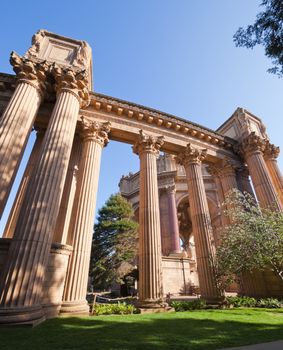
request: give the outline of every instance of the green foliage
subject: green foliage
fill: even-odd
[[[98,316],[103,315],[119,314],[120,315],[133,314],[135,310],[135,307],[132,305],[124,303],[119,303],[117,304],[96,304],[93,308],[94,314]]]
[[[244,296],[243,297],[239,296],[234,296],[236,297],[227,297],[226,299],[229,304],[234,306],[235,307],[256,307],[257,305],[257,301],[255,298]]]
[[[229,216],[231,224],[226,225],[221,233],[221,243],[216,254],[216,268],[218,283],[221,284],[223,289],[233,281],[240,277],[243,272],[251,272],[258,269],[272,269],[283,282],[283,213],[267,209],[260,209],[252,196],[247,193],[243,194],[237,190],[232,190],[228,195],[224,203],[224,207],[227,208],[225,214]]]
[[[268,298],[257,300],[254,298],[243,296],[244,297],[236,296],[234,297],[227,297],[226,300],[229,304],[234,306],[235,307],[248,307],[269,308],[281,308],[282,304],[278,299],[274,298]]]
[[[266,308],[281,308],[283,306],[282,303],[282,302],[275,298],[268,298],[264,299],[260,299],[257,303],[257,307]]]
[[[119,194],[115,194],[110,197],[105,204],[99,211],[98,216],[98,221],[94,228],[93,242],[91,264],[91,274],[94,286],[96,290],[101,290],[109,288],[114,282],[122,284],[128,279],[132,278],[128,277],[134,269],[134,261],[137,254],[138,224],[133,220],[134,212],[131,204]]]
[[[206,307],[206,301],[202,299],[196,299],[198,300],[188,301],[172,301],[169,305],[175,308],[175,311],[180,312],[192,310],[203,309]]]
[[[240,27],[234,36],[234,40],[237,46],[251,48],[257,45],[262,45],[265,49],[266,56],[272,59],[273,67],[268,70],[270,72],[282,77],[283,75],[283,0],[263,0],[260,5],[266,8],[264,11],[259,13],[254,24],[252,25],[248,25],[245,29]]]

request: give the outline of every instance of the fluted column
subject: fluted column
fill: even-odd
[[[0,119],[0,207],[0,219],[2,215],[15,177],[29,136],[39,107],[43,97],[45,74],[48,67],[44,62],[40,64],[19,56],[13,52],[10,61],[17,76],[17,86],[7,106]]]
[[[267,167],[271,176],[274,186],[279,196],[281,206],[283,206],[283,179],[282,174],[278,166],[277,159],[280,153],[280,148],[268,142],[267,141],[264,153],[264,158],[266,162]]]
[[[197,264],[199,279],[201,296],[211,302],[219,301],[221,297],[221,293],[217,288],[214,269],[214,264],[215,248],[212,243],[213,239],[213,235],[210,216],[201,169],[201,164],[206,155],[206,150],[200,150],[192,147],[188,144],[185,151],[179,155],[178,160],[185,168],[188,186],[189,197],[193,230],[195,241]]]
[[[181,252],[180,244],[179,227],[177,213],[176,201],[175,196],[176,190],[175,186],[167,186],[166,188],[168,203],[169,226],[170,231],[171,243],[171,249],[170,253],[173,254],[180,254]]]
[[[244,192],[248,193],[253,197],[255,197],[254,192],[252,188],[248,169],[246,165],[242,166],[237,168],[237,176],[239,180],[239,185],[240,189],[244,194]]]
[[[263,155],[266,145],[266,140],[265,140],[258,136],[253,132],[243,141],[242,145],[242,149],[253,183],[258,200],[260,204],[263,208],[271,207],[277,210],[282,210],[281,204],[275,189],[265,161]]]
[[[18,190],[10,214],[3,234],[3,238],[11,238],[13,237],[17,221],[28,183],[33,169],[38,158],[43,139],[45,130],[41,128],[37,129],[36,139],[25,170]]]
[[[43,142],[38,161],[32,173],[20,213],[6,263],[4,267],[0,282],[0,323],[29,323],[34,324],[44,319],[40,298],[43,279],[59,209],[76,126],[80,105],[85,92],[81,93],[83,84],[83,73],[74,71],[70,68],[64,69],[54,66],[53,74],[56,80],[57,98]]]
[[[63,244],[67,244],[72,245],[72,242],[68,239],[71,216],[75,194],[77,183],[78,167],[81,155],[81,140],[76,134],[74,139],[67,173],[62,197],[58,216],[52,241]]]
[[[140,196],[139,219],[139,302],[141,307],[159,307],[163,296],[161,256],[160,220],[158,193],[157,172],[156,158],[163,143],[163,137],[156,137],[145,135],[141,129],[139,138],[133,148],[134,153],[138,154],[140,159]]]
[[[101,151],[108,141],[108,134],[110,130],[110,123],[106,123],[100,124],[96,122],[92,122],[82,119],[82,131],[83,145],[81,158],[78,175],[78,182],[72,214],[72,219],[70,227],[72,228],[72,240],[73,249],[68,268],[63,297],[63,301],[60,313],[89,313],[89,307],[86,298],[92,240],[94,215],[100,167]]]

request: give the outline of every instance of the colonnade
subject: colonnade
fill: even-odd
[[[17,74],[17,85],[14,93],[0,120],[0,210],[2,214],[37,113],[46,93],[46,86],[52,82],[56,95],[56,100],[46,129],[38,128],[36,140],[5,230],[4,237],[11,240],[10,246],[3,269],[0,273],[0,324],[36,324],[50,315],[43,308],[52,305],[61,313],[88,313],[88,306],[85,299],[86,295],[92,236],[92,229],[102,148],[107,144],[111,126],[109,122],[98,122],[84,117],[79,120],[80,109],[89,105],[88,78],[85,70],[78,70],[70,67],[64,68],[44,62],[39,63],[13,54],[11,61]],[[139,307],[164,308],[162,286],[161,241],[156,159],[164,143],[164,137],[148,135],[141,130],[133,149],[140,159],[139,262]],[[178,154],[177,159],[185,168],[195,242],[201,295],[212,303],[218,301],[223,297],[216,283],[214,266],[215,244],[201,167],[207,156],[207,151],[189,144]],[[280,150],[252,132],[242,143],[241,149],[250,173],[258,200],[263,207],[272,206],[277,210],[282,210],[283,182],[276,160]],[[237,169],[229,159],[212,167],[211,171],[218,187],[219,198],[224,199],[230,189],[239,188],[251,191],[245,169]],[[53,293],[43,303],[43,285],[46,281],[46,271],[51,262],[51,246],[54,251],[68,251],[60,281],[56,280],[56,274],[51,278],[62,286],[59,293],[54,292],[54,303],[52,304]],[[180,253],[177,213],[174,188],[167,189],[173,252]]]

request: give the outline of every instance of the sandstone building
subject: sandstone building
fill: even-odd
[[[214,270],[208,259],[215,254],[218,242],[217,230],[226,220],[219,210],[219,204],[230,189],[237,188],[251,192],[250,178],[261,207],[275,205],[278,211],[283,207],[282,177],[276,161],[280,150],[270,142],[262,121],[241,107],[216,131],[150,108],[92,92],[92,62],[91,49],[86,42],[63,37],[41,29],[33,38],[31,47],[23,57],[13,52],[10,60],[16,75],[0,73],[0,216],[4,209],[28,139],[33,129],[36,130],[36,140],[22,179],[4,234],[0,241],[0,324],[35,324],[59,314],[88,313],[86,294],[93,224],[100,163],[103,147],[112,140],[130,143],[140,160],[139,185],[135,184],[135,175],[122,179],[121,189],[133,202],[137,185],[139,189],[138,213],[140,226],[139,239],[139,304],[141,308],[163,308],[164,287],[170,283],[163,279],[164,272],[174,266],[178,274],[189,269],[191,285],[198,283],[201,295],[212,303],[222,297],[215,282]],[[278,282],[270,273],[259,273],[245,283],[245,294],[258,296],[283,295]],[[180,252],[179,234],[185,243],[187,256]],[[156,161],[160,151],[165,152],[165,156]],[[194,259],[197,265],[198,278],[195,272]],[[179,264],[187,264],[183,271]],[[188,282],[185,275],[184,288]]]

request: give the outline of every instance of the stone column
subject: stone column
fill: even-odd
[[[168,201],[168,205],[169,225],[171,241],[171,254],[180,254],[181,252],[180,244],[179,227],[177,213],[176,201],[175,196],[176,190],[175,186],[167,186],[166,188]]]
[[[72,210],[74,199],[77,183],[77,177],[79,161],[81,156],[81,140],[76,134],[75,136],[73,144],[67,173],[62,197],[60,207],[53,238],[53,242],[64,244],[73,244],[68,240],[69,232],[69,228],[71,217]]]
[[[18,190],[16,196],[13,206],[9,215],[9,217],[3,234],[3,238],[11,238],[13,237],[17,221],[28,183],[33,169],[38,158],[43,139],[45,130],[40,128],[39,128],[37,132],[36,139],[29,159],[24,173]]]
[[[278,166],[277,161],[277,156],[278,158],[280,152],[280,148],[274,145],[267,142],[266,147],[264,153],[264,158],[266,162],[267,167],[271,176],[274,186],[279,196],[281,206],[283,206],[283,179],[282,174]]]
[[[15,177],[29,136],[40,104],[42,100],[44,87],[45,73],[48,67],[44,62],[40,64],[19,56],[13,52],[10,61],[17,76],[17,86],[7,106],[0,119],[0,171],[1,175],[0,180],[0,218],[2,215]]]
[[[238,176],[240,190],[244,193],[245,192],[249,193],[252,197],[255,197],[254,192],[252,188],[248,169],[246,165],[237,168],[237,178]]]
[[[0,323],[4,324],[23,323],[36,324],[44,319],[44,314],[41,305],[42,285],[45,269],[48,259],[53,235],[59,210],[65,180],[78,116],[80,105],[86,95],[83,87],[87,82],[83,78],[83,72],[77,72],[70,68],[62,69],[54,65],[53,72],[56,80],[57,98],[43,142],[38,161],[32,173],[20,213],[6,263],[0,281]]]
[[[71,241],[73,249],[68,268],[63,297],[63,301],[60,313],[66,313],[89,314],[89,307],[86,298],[92,240],[94,216],[100,167],[100,162],[102,150],[108,141],[108,134],[110,130],[110,123],[106,123],[100,124],[96,122],[89,122],[83,119],[82,122],[82,133],[83,143],[82,154],[78,174],[78,183],[74,203],[70,227],[73,228]]]
[[[139,219],[139,303],[142,308],[150,307],[148,308],[160,307],[163,296],[162,278],[161,255],[160,224],[160,219],[158,195],[157,172],[156,158],[163,143],[163,137],[156,137],[145,135],[141,129],[139,139],[133,147],[134,153],[138,154],[140,159],[140,196]]]
[[[188,144],[185,151],[179,155],[178,160],[185,168],[188,185],[189,198],[190,202],[191,216],[195,241],[197,261],[197,265],[199,278],[201,296],[210,302],[216,302],[220,300],[222,296],[216,285],[215,273],[213,263],[215,252],[215,248],[212,243],[213,239],[213,235],[210,216],[201,169],[201,164],[206,155],[206,150],[200,150],[192,147]]]
[[[253,183],[258,201],[263,208],[271,207],[277,210],[282,210],[281,204],[275,189],[265,161],[263,155],[266,145],[266,141],[259,136],[258,136],[253,132],[243,141],[242,145],[242,149]]]

